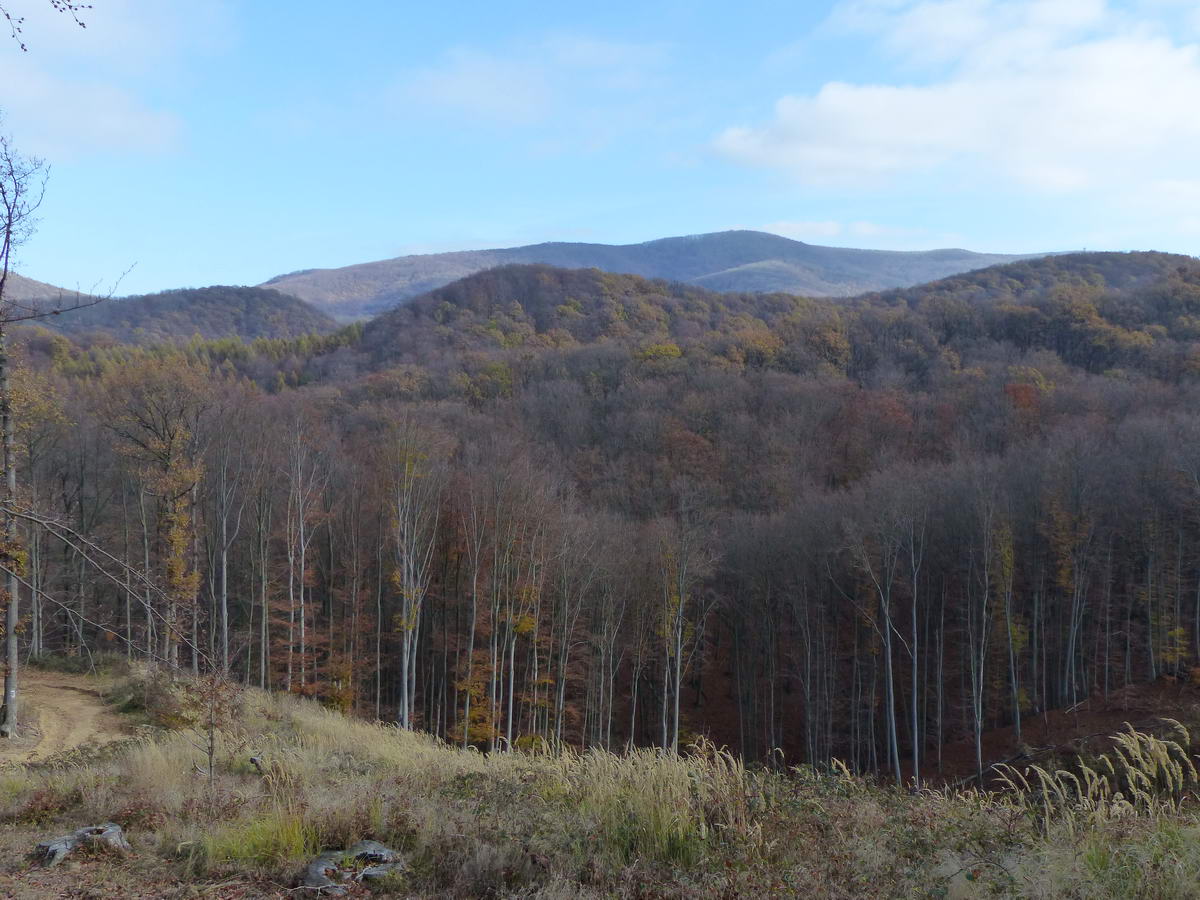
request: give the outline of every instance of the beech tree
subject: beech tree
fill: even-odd
[[[204,468],[200,423],[211,402],[204,372],[193,366],[181,367],[162,361],[138,368],[124,367],[110,372],[105,381],[105,425],[114,436],[119,452],[128,460],[144,489],[156,502],[153,546],[162,574],[167,599],[158,654],[172,665],[179,664],[179,646],[190,625],[192,647],[196,645],[200,577],[196,555],[196,498]]]
[[[404,418],[399,421],[388,436],[387,458],[390,492],[390,507],[395,553],[394,585],[399,594],[400,608],[395,625],[400,634],[400,728],[412,729],[417,683],[417,647],[425,598],[433,570],[432,566],[439,536],[446,472],[447,450],[410,419]]]

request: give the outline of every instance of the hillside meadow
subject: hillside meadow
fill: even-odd
[[[211,780],[206,751],[207,683],[118,663],[105,685],[106,697],[138,727],[139,736],[0,773],[0,835],[6,854],[0,892],[21,897],[293,897],[306,863],[318,852],[373,838],[401,851],[405,872],[369,889],[355,884],[351,895],[454,897],[727,897],[739,896],[900,897],[1193,897],[1200,877],[1200,824],[1191,795],[1197,779],[1184,750],[1190,738],[1180,723],[1166,722],[1158,737],[1130,732],[1103,754],[1037,770],[1013,768],[1007,788],[995,791],[885,787],[852,775],[837,762],[831,768],[747,766],[725,749],[704,742],[676,755],[658,750],[615,752],[548,746],[488,754],[454,748],[428,735],[352,719],[310,700],[251,689],[222,692]],[[125,858],[86,854],[45,870],[21,860],[34,844],[51,835],[108,820],[123,825],[134,850]]]

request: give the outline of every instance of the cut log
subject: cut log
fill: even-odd
[[[132,850],[120,826],[112,822],[99,825],[82,828],[70,834],[65,835],[37,844],[33,854],[36,859],[47,866],[54,866],[79,847],[97,848],[122,855]]]

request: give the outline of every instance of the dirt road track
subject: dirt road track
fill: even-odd
[[[121,729],[121,721],[105,704],[91,679],[84,676],[26,668],[21,671],[21,718],[27,722],[14,743],[0,742],[0,764],[36,762],[60,752],[88,744],[107,743],[127,736]]]

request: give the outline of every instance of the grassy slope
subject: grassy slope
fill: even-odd
[[[675,897],[805,895],[817,897],[976,896],[1193,896],[1200,879],[1200,818],[1164,807],[1120,816],[1083,814],[1055,817],[1047,829],[1013,800],[977,794],[896,791],[842,776],[752,771],[709,747],[677,760],[644,751],[632,755],[511,753],[489,756],[447,748],[426,737],[348,719],[308,701],[249,691],[220,737],[215,788],[198,771],[197,735],[184,728],[33,768],[0,772],[0,845],[8,862],[0,871],[0,896],[287,897],[305,861],[322,848],[343,847],[360,838],[375,838],[406,852],[412,873],[391,891],[399,896]],[[125,825],[136,852],[128,860],[82,859],[50,871],[30,869],[19,857],[44,837],[109,819]],[[114,692],[119,703],[178,725],[185,717],[188,689],[139,678]],[[265,757],[269,774],[262,778],[247,761],[252,753]]]

